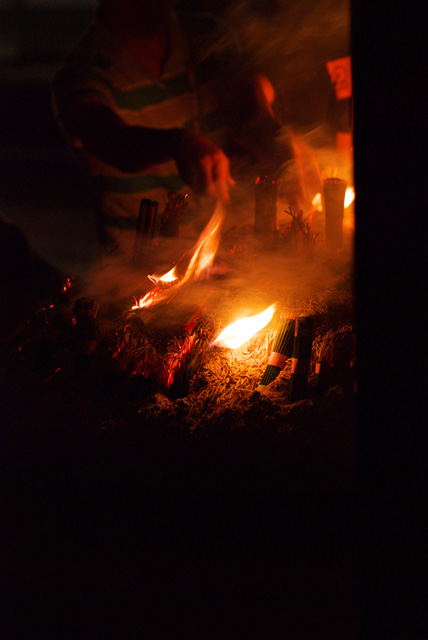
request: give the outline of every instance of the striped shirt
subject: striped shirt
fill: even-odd
[[[214,17],[190,13],[179,18],[173,12],[170,25],[171,53],[166,61],[160,79],[154,79],[136,60],[131,53],[120,45],[104,24],[96,22],[69,53],[62,68],[55,77],[53,85],[53,100],[56,117],[65,137],[75,150],[84,169],[88,175],[97,203],[98,225],[102,236],[112,239],[127,255],[133,243],[139,207],[142,198],[159,201],[159,211],[163,210],[168,191],[190,192],[180,177],[174,160],[154,164],[139,173],[125,173],[101,160],[86,149],[80,139],[71,137],[64,128],[67,112],[77,104],[92,102],[103,103],[129,125],[158,129],[187,128],[195,129],[222,148],[227,148],[227,136],[218,107],[218,93],[220,85],[218,74],[218,62],[213,53],[211,34],[213,24],[218,27]],[[225,51],[230,45],[229,34],[221,35]]]

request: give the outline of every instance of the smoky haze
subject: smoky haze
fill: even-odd
[[[331,120],[331,110],[335,97],[326,66],[327,61],[350,54],[350,8],[348,0],[318,0],[283,2],[248,1],[228,3],[221,15],[234,29],[241,44],[243,56],[249,69],[265,74],[275,87],[274,111],[277,117],[302,137],[314,152],[322,176],[336,175],[352,181],[352,167],[341,165],[336,155],[334,129]],[[277,252],[255,251],[253,234],[255,205],[253,184],[238,181],[236,186],[231,188],[232,201],[226,212],[220,247],[213,267],[202,282],[186,285],[168,306],[168,311],[152,311],[152,316],[160,326],[169,315],[184,313],[193,305],[218,306],[232,290],[242,302],[238,305],[243,313],[257,312],[276,301],[283,307],[297,308],[318,289],[334,290],[335,279],[351,267],[353,256],[353,228],[346,228],[343,252],[332,255],[324,247],[324,213],[315,211],[311,220],[313,230],[318,233],[313,262],[290,258]],[[137,271],[126,260],[106,259],[87,275],[87,293],[102,302],[112,301],[120,305],[132,304],[132,297],[142,296],[153,287],[146,276],[151,273],[160,275],[169,271],[185,252],[190,249],[214,208],[214,204],[201,206],[199,230],[191,236],[183,228],[178,239],[160,239],[154,251],[151,264]],[[277,212],[280,226],[291,221],[286,212],[287,202],[279,198]]]
[[[276,109],[280,118],[304,130],[322,125],[327,121],[331,88],[325,65],[326,61],[350,54],[350,5],[348,0],[308,0],[280,1],[246,0],[231,3],[224,13],[224,17],[236,31],[249,67],[267,75],[276,89]]]

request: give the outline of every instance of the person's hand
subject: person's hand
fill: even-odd
[[[182,178],[196,193],[213,197],[219,197],[225,202],[229,202],[229,186],[235,183],[230,174],[229,159],[221,149],[195,131],[186,129],[181,131],[174,155],[175,162]]]

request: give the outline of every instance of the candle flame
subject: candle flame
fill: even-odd
[[[232,349],[235,349],[241,346],[269,323],[273,316],[277,305],[274,303],[264,311],[256,315],[240,319],[227,326],[219,335],[214,342]]]
[[[347,187],[345,194],[344,207],[346,208],[350,206],[354,200],[355,198],[355,191],[353,187],[351,186],[352,187]]]
[[[355,198],[355,191],[353,186],[347,187],[345,192],[344,207],[346,209],[351,205]],[[317,193],[312,200],[312,204],[315,210],[321,211],[323,210],[321,193]]]
[[[322,200],[321,193],[317,193],[314,197],[312,201],[312,204],[313,206],[316,210],[321,211],[322,209]]]

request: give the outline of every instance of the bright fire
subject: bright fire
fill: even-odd
[[[238,320],[227,326],[214,341],[214,344],[218,343],[222,346],[235,349],[241,346],[269,323],[273,316],[277,305],[274,303],[264,311],[254,316],[246,317]]]
[[[344,208],[346,209],[351,205],[355,198],[355,189],[351,186],[346,188],[344,203]],[[320,193],[317,193],[312,200],[312,204],[315,209],[322,212],[322,197]]]
[[[347,187],[345,194],[345,198],[344,205],[345,209],[351,205],[355,198],[355,191],[353,187]]]
[[[159,282],[164,283],[171,283],[178,279],[178,277],[176,273],[176,267],[174,266],[171,270],[162,276],[158,277],[154,275],[148,277],[153,283],[157,285]]]
[[[191,251],[187,252],[171,270],[161,276],[149,275],[149,279],[155,286],[132,307],[133,310],[147,308],[173,297],[182,286],[188,282],[201,278],[213,262],[219,246],[221,225],[224,217],[224,210],[220,200],[213,215],[200,235],[196,244]]]
[[[312,201],[312,204],[316,210],[321,211],[322,209],[322,201],[321,194],[319,193],[317,193],[314,197]]]

